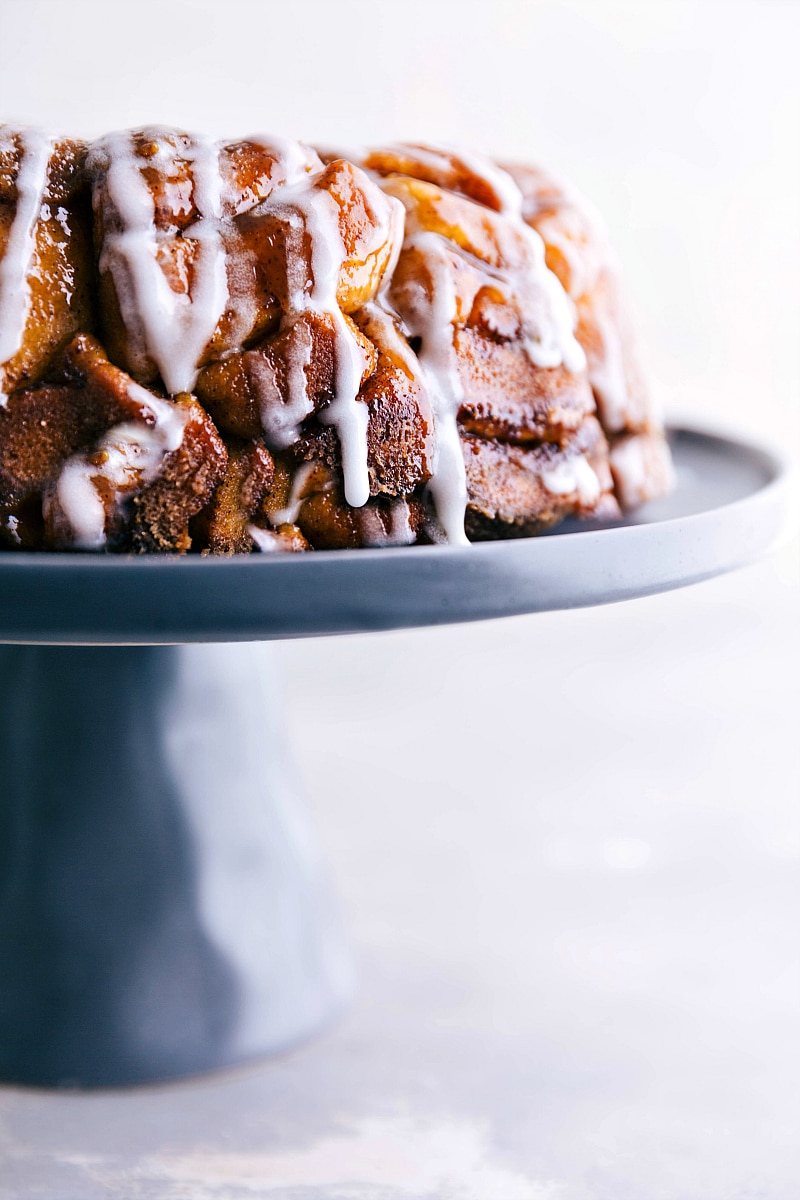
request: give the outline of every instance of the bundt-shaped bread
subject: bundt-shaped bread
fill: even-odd
[[[538,169],[499,165],[465,152],[406,145],[342,156],[267,136],[222,144],[163,126],[113,134],[90,145],[0,126],[0,543],[4,548],[237,553],[451,542],[535,534],[572,515],[607,519],[670,488],[670,453],[637,368],[614,260],[597,217],[571,190]]]

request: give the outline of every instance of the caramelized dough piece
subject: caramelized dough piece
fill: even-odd
[[[354,316],[369,338],[377,357],[375,370],[361,387],[358,400],[368,405],[367,454],[370,495],[405,496],[432,477],[433,420],[427,394],[413,355],[389,315],[375,306],[367,306]],[[308,460],[320,460],[338,477],[342,471],[338,440],[330,427],[311,423],[295,448],[297,455]]]
[[[65,351],[57,382],[19,390],[10,397],[5,408],[0,408],[0,532],[10,544],[38,548],[42,542],[41,492],[59,474],[63,465],[70,456],[89,445],[112,425],[137,415],[138,410],[127,395],[130,380],[107,360],[99,344],[88,335],[78,335]]]
[[[187,418],[181,443],[177,448],[166,455],[159,476],[134,497],[129,530],[120,532],[123,541],[130,537],[132,549],[139,553],[156,551],[185,553],[192,545],[188,529],[190,520],[203,508],[224,476],[227,457],[226,447],[208,416],[192,396],[180,396],[176,405],[185,410]]]
[[[198,395],[221,428],[250,439],[266,430],[268,444],[275,449],[287,448],[299,438],[296,449],[302,458],[320,458],[334,469],[340,469],[339,443],[333,428],[306,420],[312,413],[322,413],[334,394],[336,344],[332,329],[321,318],[308,313],[283,332],[254,349],[205,369],[198,379]],[[432,414],[416,360],[391,316],[375,305],[367,305],[353,315],[352,332],[363,352],[365,369],[357,401],[368,405],[367,456],[371,494],[405,495],[431,476]],[[298,388],[297,377],[299,370],[303,377]]]
[[[439,235],[486,266],[495,270],[515,270],[528,266],[531,258],[531,241],[518,226],[504,215],[429,183],[409,177],[392,176],[382,181],[384,190],[401,201],[406,210],[406,231],[409,236],[422,231]]]
[[[549,369],[536,368],[517,345],[495,341],[470,328],[456,331],[454,341],[463,396],[458,415],[459,425],[464,431],[478,436],[523,444],[564,441],[594,409],[592,394],[587,378],[568,372],[563,366]]]
[[[232,439],[227,441],[228,459],[224,477],[214,493],[209,504],[192,523],[191,530],[194,545],[214,553],[247,553],[253,549],[253,539],[247,529],[261,503],[272,487],[275,471],[274,460],[262,442],[243,443]]]
[[[419,497],[372,499],[359,509],[354,509],[346,505],[339,493],[315,493],[303,505],[298,524],[311,546],[319,550],[326,549],[381,548],[389,546],[408,545],[416,542],[426,520],[426,511]]]
[[[610,519],[620,515],[609,468],[607,444],[600,425],[594,417],[588,416],[564,449],[549,444],[531,449],[465,435],[462,440],[469,494],[466,527],[471,539],[525,536],[542,532],[570,515],[587,516]]]
[[[247,347],[310,310],[334,317],[354,310],[374,295],[400,244],[402,210],[357,167],[342,161],[324,166],[313,151],[292,141],[272,148],[252,139],[223,146],[178,130],[150,127],[133,133],[112,135],[93,146],[88,162],[92,174],[104,329],[110,352],[140,382],[162,381],[171,394],[194,388],[199,368]]]
[[[293,142],[275,146],[252,139],[221,145],[179,130],[153,126],[126,134],[114,134],[93,146],[89,161],[94,187],[95,230],[105,335],[111,352],[140,381],[153,382],[160,376],[173,392],[192,385],[198,367],[275,328],[281,315],[277,299],[268,285],[265,289],[254,255],[241,236],[237,222],[279,188],[323,167],[313,150]],[[144,213],[144,224],[135,230],[136,250],[118,239],[138,213]],[[143,292],[150,292],[161,312],[151,322]],[[184,355],[184,334],[192,338],[191,354]],[[183,360],[179,371],[172,358]],[[159,320],[170,328],[158,329]]]
[[[281,313],[295,313],[316,290],[326,286],[327,281],[315,277],[315,244],[322,242],[323,257],[316,259],[317,268],[335,269],[335,299],[342,312],[351,313],[373,298],[398,252],[402,235],[402,210],[356,166],[339,159],[303,181],[303,186],[277,189],[268,202],[251,210],[236,222],[242,246],[254,261],[259,291],[275,297]]]
[[[86,148],[82,143],[65,139],[50,143],[40,135],[22,134],[0,126],[0,320],[3,324],[0,333],[0,394],[39,381],[63,346],[80,330],[92,330],[92,310],[93,258],[91,240],[91,215],[85,169]]]
[[[225,183],[223,195],[223,209],[226,215],[236,217],[249,212],[269,198],[276,189],[282,186],[295,184],[305,176],[319,172],[322,168],[322,161],[313,149],[301,142],[282,139],[277,141],[253,137],[230,142],[221,146],[219,151],[220,171]]]
[[[373,498],[359,509],[346,504],[337,472],[320,459],[311,459],[298,465],[288,457],[277,459],[273,487],[262,503],[255,524],[284,537],[294,537],[292,530],[298,530],[313,549],[338,549],[411,544],[424,534],[426,510],[420,496],[391,498],[387,496]],[[273,548],[270,544],[263,545],[258,538],[261,549]]]
[[[502,212],[508,202],[508,186],[501,173],[489,162],[482,162],[479,155],[470,155],[454,150],[432,147],[421,144],[405,143],[370,150],[358,158],[360,165],[383,176],[406,175],[462,195],[495,212]]]
[[[103,386],[102,381],[91,377],[83,380],[65,377],[62,381],[19,390],[10,397],[6,406],[0,409],[0,495],[4,500],[40,489],[53,475],[70,454],[92,442],[104,429],[131,414],[125,394]],[[83,335],[77,341],[87,345],[91,340]]]
[[[334,394],[337,345],[332,322],[323,315],[305,313],[285,329],[252,349],[213,364],[201,372],[197,385],[197,394],[222,429],[245,438],[265,436],[268,444],[276,449],[285,448],[297,439],[301,423],[310,415],[329,404]],[[348,318],[344,318],[364,357],[362,383],[375,367],[377,356],[371,344]]]
[[[578,375],[586,368],[584,354],[574,335],[576,316],[574,306],[546,265],[543,241],[516,215],[498,213],[427,183],[401,177],[391,177],[382,184],[406,206],[406,239],[389,290],[393,305],[412,328],[418,324],[420,312],[433,310],[444,279],[453,293],[451,320],[456,327],[470,322],[483,327],[488,336],[516,342],[537,367],[554,367],[562,364]]]
[[[92,182],[103,335],[111,357],[141,383],[154,383],[160,378],[172,394],[192,388],[197,364],[226,314],[228,295],[223,246],[218,225],[221,214],[221,186],[215,148],[207,141],[178,130],[156,126],[110,135],[93,145],[88,161]]]
[[[69,346],[64,358],[61,385],[50,402],[63,405],[65,412],[82,412],[84,424],[70,425],[66,417],[56,427],[62,434],[48,466],[48,479],[36,481],[44,488],[43,507],[46,545],[56,548],[95,548],[184,551],[190,546],[187,523],[206,503],[223,476],[227,452],[211,420],[193,397],[183,395],[176,404],[153,395],[108,361],[97,342],[81,335]],[[72,449],[80,436],[81,446]]]
[[[375,305],[368,305],[355,315],[355,320],[377,351],[376,369],[363,386],[359,396],[369,407],[367,443],[370,495],[384,493],[391,496],[407,495],[431,478],[434,438],[432,409],[426,387],[419,370],[419,365],[391,315]]]

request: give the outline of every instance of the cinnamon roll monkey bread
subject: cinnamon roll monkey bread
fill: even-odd
[[[91,144],[0,126],[0,543],[6,549],[242,553],[450,542],[537,534],[568,516],[607,518],[665,492],[670,484],[670,452],[637,370],[614,262],[600,224],[583,201],[539,168],[500,165],[465,151],[406,145],[342,155],[267,136],[219,143],[164,126],[112,134]]]

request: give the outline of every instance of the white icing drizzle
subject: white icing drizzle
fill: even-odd
[[[575,493],[582,504],[588,506],[593,505],[599,499],[602,489],[597,475],[583,454],[569,458],[541,471],[540,478],[545,489],[553,495],[564,495]]]
[[[389,520],[388,529],[384,524],[379,511],[374,508],[362,508],[359,513],[359,526],[364,546],[375,548],[413,544],[416,540],[416,535],[410,523],[410,510],[407,500],[403,497],[397,497],[392,502],[388,511]]]
[[[246,528],[255,545],[259,552],[279,552],[281,548],[281,544],[279,536],[273,531],[263,529],[253,524],[248,524]]]
[[[379,348],[383,347],[394,358],[399,359],[411,380],[418,374],[418,359],[411,349],[406,339],[399,333],[400,318],[391,306],[384,288],[376,300],[365,305],[361,311],[368,321],[367,333]],[[387,288],[391,283],[391,274],[387,272]],[[378,336],[373,336],[373,326]]]
[[[472,175],[483,182],[496,198],[499,212],[513,218],[522,218],[522,193],[511,175],[484,155],[455,145],[441,144],[435,148],[404,143],[400,143],[388,148],[419,162],[423,167],[427,166],[433,171],[445,176],[452,174],[455,164],[460,164]]]
[[[524,276],[541,287],[545,294],[545,306],[537,305],[535,319],[531,313],[523,327],[524,350],[534,365],[546,368],[562,365],[575,374],[586,370],[586,355],[574,335],[577,320],[574,305],[555,274],[546,265],[544,241],[539,233],[525,222],[523,214],[524,199],[521,190],[511,175],[484,155],[447,144],[436,149],[402,145],[392,148],[414,159],[438,174],[447,177],[458,163],[488,188],[497,200],[499,214],[521,238],[525,253],[521,264],[494,272],[483,263],[485,269],[507,285],[512,296],[521,282],[523,290],[528,290]]]
[[[336,313],[333,320],[337,329],[336,395],[327,408],[320,413],[320,422],[335,425],[340,445],[345,499],[350,506],[358,508],[366,504],[370,494],[368,466],[368,443],[367,439],[369,415],[367,405],[357,401],[356,397],[361,383],[365,362],[362,350],[346,325],[341,313]]]
[[[450,152],[475,176],[487,184],[499,202],[501,213],[515,220],[522,220],[523,197],[520,189],[510,174],[484,155],[459,147],[453,147]]]
[[[305,174],[322,169],[320,159],[312,148],[292,139],[269,136],[260,133],[220,147],[223,213],[222,235],[227,246],[226,267],[229,294],[226,309],[226,346],[219,357],[238,351],[252,332],[259,317],[259,300],[254,283],[258,267],[256,255],[243,244],[238,234],[235,218],[256,208],[277,187],[298,182]],[[237,186],[235,151],[244,144],[266,153],[272,160],[267,188],[260,179],[242,188]],[[271,395],[269,378],[256,367],[259,383],[263,377],[267,394]],[[234,156],[233,165],[225,163],[229,153]]]
[[[624,437],[611,447],[609,458],[617,496],[623,509],[630,509],[664,494],[674,485],[674,469],[667,443],[659,434],[643,433]]]
[[[508,266],[493,266],[480,259],[480,267],[507,296],[509,301],[519,298],[523,350],[535,366],[549,369],[563,364],[570,372],[581,373],[586,369],[586,357],[575,337],[576,311],[556,275],[546,266],[544,241],[523,219],[523,194],[510,174],[484,157],[456,148],[434,149],[402,145],[394,148],[446,179],[460,165],[487,185],[498,204],[496,235],[503,246],[503,224],[517,235],[515,247],[510,241],[502,256],[510,261]],[[465,471],[456,416],[463,396],[453,348],[454,330],[457,314],[457,298],[449,254],[464,256],[463,251],[437,234],[421,227],[412,207],[408,213],[405,249],[420,251],[431,277],[432,297],[420,287],[414,289],[413,299],[402,305],[402,316],[409,335],[421,337],[421,348],[418,355],[432,398],[436,439],[432,478],[428,487],[448,542],[465,543],[464,522],[467,500]],[[583,472],[580,484],[588,497],[592,485]],[[393,184],[390,178],[382,182],[391,195]]]
[[[5,525],[11,536],[13,541],[18,545],[22,545],[22,540],[18,531],[19,527],[19,520],[17,516],[12,514],[9,514],[6,519]]]
[[[364,353],[352,329],[339,308],[337,292],[340,271],[346,255],[339,227],[339,208],[330,193],[303,180],[300,185],[280,189],[278,201],[282,216],[295,236],[287,254],[289,310],[285,320],[290,326],[304,313],[312,312],[332,323],[335,336],[335,361],[334,398],[319,414],[320,421],[335,426],[340,444],[345,498],[349,505],[357,508],[366,503],[370,495],[367,453],[368,406],[357,400],[366,363]],[[290,398],[289,407],[299,410],[305,386],[305,369],[290,370],[290,377],[301,390]],[[305,265],[303,233],[308,233],[311,250],[311,270],[313,282],[310,288]]]
[[[575,237],[570,237],[568,232],[561,226],[566,216],[560,212],[557,216],[547,216],[536,220],[536,227],[546,245],[554,247],[566,263],[568,279],[565,289],[573,300],[577,300],[593,289],[599,273],[599,264],[587,250],[585,244],[578,240],[581,231],[575,230]]]
[[[453,342],[456,313],[456,292],[445,243],[439,235],[421,230],[406,241],[406,249],[416,249],[423,255],[430,274],[431,294],[419,287],[413,310],[404,311],[403,316],[410,336],[422,339],[418,357],[431,399],[436,435],[432,477],[428,484],[438,517],[449,543],[464,545],[468,543],[464,527],[467,498],[466,474],[456,416],[464,396],[455,359]]]
[[[530,262],[528,267],[545,293],[547,304],[546,312],[535,323],[523,324],[524,350],[535,367],[552,368],[563,364],[571,373],[580,374],[586,369],[586,354],[573,334],[577,323],[575,308],[556,275],[546,266],[544,241],[538,232],[520,220],[518,229],[527,242]]]
[[[22,345],[30,303],[29,278],[36,246],[36,225],[40,214],[48,179],[48,167],[53,145],[52,139],[37,131],[17,132],[17,139],[22,153],[16,179],[17,204],[0,266],[0,366],[7,364],[18,352]],[[0,408],[5,406],[8,398],[0,391]],[[10,136],[3,138],[13,145]]]
[[[313,462],[305,462],[300,465],[296,472],[292,481],[289,497],[284,508],[271,511],[267,514],[271,524],[278,526],[284,524],[295,524],[299,516],[305,497],[305,489],[317,465]]]
[[[193,202],[200,216],[182,234],[195,243],[191,294],[174,292],[157,259],[159,236],[155,226],[155,204],[153,195],[141,171],[164,162],[172,151],[164,145],[165,131],[155,128],[142,131],[158,146],[158,153],[148,160],[137,156],[133,136],[127,132],[110,135],[97,144],[89,155],[89,167],[105,169],[105,184],[109,199],[119,213],[120,231],[107,230],[99,267],[112,271],[122,314],[130,335],[139,324],[143,332],[146,352],[156,364],[169,393],[191,392],[196,382],[199,361],[224,312],[228,296],[225,256],[220,225],[222,214],[218,147],[207,139],[195,137],[177,152],[193,166]]]
[[[300,424],[313,410],[313,403],[309,394],[307,371],[311,365],[313,348],[313,334],[307,325],[298,322],[293,326],[292,335],[287,348],[286,400],[282,409],[272,406],[269,412],[262,411],[262,419],[266,433],[271,435],[278,448],[286,447],[296,441],[300,433]]]
[[[305,322],[297,321],[290,329],[285,343],[287,366],[283,389],[273,363],[257,350],[245,354],[247,375],[259,401],[260,420],[269,447],[277,450],[286,449],[299,439],[301,422],[314,411],[313,400],[309,394],[306,370],[310,366],[313,346],[313,334]]]
[[[274,186],[296,184],[305,176],[320,169],[320,158],[314,149],[295,139],[259,133],[245,137],[244,141],[272,155],[281,171],[281,178],[270,179]],[[237,211],[243,211],[240,207]]]
[[[128,388],[131,399],[141,402],[141,420],[121,423],[108,430],[89,454],[78,454],[67,460],[58,479],[55,490],[57,502],[72,534],[73,543],[78,549],[97,550],[105,546],[108,511],[103,497],[111,494],[114,511],[129,498],[157,479],[167,455],[178,449],[182,441],[188,419],[188,411],[153,396],[135,383]]]
[[[554,208],[555,212],[541,216],[535,202],[531,207],[529,215],[546,243],[554,247],[566,262],[568,274],[568,295],[575,301],[594,293],[589,314],[600,340],[600,349],[588,355],[588,376],[594,392],[599,415],[605,430],[613,433],[625,430],[632,418],[632,406],[625,366],[624,351],[618,326],[609,316],[609,292],[613,295],[617,285],[618,263],[603,220],[596,208],[579,190],[552,170],[548,170],[545,184],[550,186],[539,204],[543,209]]]

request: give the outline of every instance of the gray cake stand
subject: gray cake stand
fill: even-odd
[[[541,538],[456,548],[442,546],[220,559],[7,554],[0,556],[0,896],[0,1080],[41,1085],[117,1085],[196,1073],[282,1049],[316,1030],[344,1003],[350,988],[349,966],[288,752],[271,680],[247,641],[405,628],[615,602],[687,585],[746,564],[768,550],[787,528],[792,506],[790,472],[777,455],[716,435],[676,428],[671,434],[679,481],[673,496],[614,526],[573,525]]]

